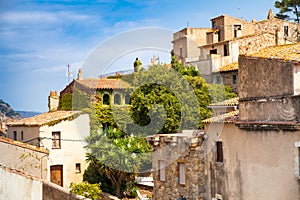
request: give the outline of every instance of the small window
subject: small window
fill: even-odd
[[[238,31],[242,30],[241,29],[241,25],[234,25],[233,29],[234,27],[234,38],[238,37]]]
[[[216,76],[216,81],[215,79],[216,82],[214,83],[219,84],[221,83],[221,76]]]
[[[289,36],[289,27],[288,26],[284,26],[284,35],[285,37]]]
[[[224,56],[228,56],[228,54],[229,56],[228,45],[224,45]]]
[[[233,84],[237,84],[237,75],[233,75]]]
[[[217,157],[216,161],[219,162],[221,162],[222,164],[223,160],[223,151],[222,142],[218,141],[217,143],[216,141],[217,151]]]
[[[16,140],[17,140],[17,131],[14,131],[13,134],[13,139]]]
[[[179,171],[179,184],[183,184],[184,186],[185,182],[185,164],[183,163],[178,163]]]
[[[57,149],[61,148],[61,140],[60,136],[61,138],[60,132],[52,132],[52,149]]]
[[[119,94],[115,94],[114,97],[114,104],[116,105],[120,105],[121,103],[121,96]]]
[[[125,96],[125,104],[130,104],[130,96],[131,95],[127,94]]]
[[[161,181],[165,181],[165,161],[164,160],[160,160],[158,161],[159,175],[159,180]]]
[[[210,49],[210,54],[217,54],[217,49],[212,49],[211,51]]]
[[[21,140],[24,140],[24,134],[22,130],[21,133]]]
[[[103,105],[110,105],[110,98],[109,94],[104,94],[103,97]]]
[[[180,49],[180,57],[184,56],[183,55],[183,52],[181,47]]]
[[[76,173],[81,173],[81,164],[80,163],[76,163],[75,170]]]
[[[214,20],[212,23],[212,29],[216,29],[216,22]]]
[[[218,42],[222,41],[221,40],[221,30],[220,30],[217,32],[218,36]]]

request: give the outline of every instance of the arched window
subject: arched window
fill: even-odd
[[[109,94],[104,94],[103,97],[103,105],[110,105],[110,98]]]
[[[130,104],[130,94],[126,94],[125,97],[125,104]]]
[[[114,104],[116,105],[120,105],[121,103],[121,96],[119,94],[115,94],[114,97]]]

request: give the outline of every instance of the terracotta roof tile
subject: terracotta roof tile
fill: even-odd
[[[7,124],[9,126],[42,126],[49,123],[59,120],[63,120],[81,113],[81,111],[63,111],[59,110],[61,111],[53,111],[41,114],[30,118],[26,118],[19,120],[14,121]]]
[[[132,87],[126,82],[120,79],[111,79],[104,78],[100,79],[92,79],[76,80],[76,82],[88,88],[93,89],[123,89]]]
[[[224,101],[215,103],[209,105],[209,107],[225,106],[238,106],[239,102],[239,98],[237,97],[229,99],[228,99]]]
[[[201,122],[206,123],[232,123],[236,121],[238,117],[239,113],[239,110],[235,110],[237,111],[234,111],[220,115],[207,119],[206,119]]]
[[[258,52],[252,54],[247,56],[256,57],[281,59],[289,61],[300,61],[300,41],[299,43],[284,45],[269,47],[262,50]]]
[[[232,63],[228,65],[223,66],[213,71],[213,73],[220,72],[224,72],[238,70],[238,62],[233,62],[235,63]]]
[[[17,146],[32,150],[44,153],[49,154],[49,153],[50,152],[45,149],[35,146],[25,143],[18,141],[13,140],[8,138],[4,138],[0,137],[0,142],[1,142]]]

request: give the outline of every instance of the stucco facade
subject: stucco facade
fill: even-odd
[[[61,186],[68,188],[71,182],[78,183],[82,181],[82,176],[84,171],[88,165],[85,160],[86,158],[86,151],[84,147],[86,144],[85,139],[89,134],[90,127],[89,126],[89,118],[88,114],[80,114],[75,111],[52,111],[54,112],[45,113],[41,116],[37,116],[33,119],[23,119],[26,121],[19,121],[9,124],[8,131],[8,138],[14,139],[16,134],[18,140],[47,149],[50,153],[49,154],[48,169],[47,180],[53,180],[53,174],[50,173],[53,166],[59,166],[62,170],[60,179]],[[48,115],[59,113],[58,118],[52,116],[50,121]],[[55,134],[59,135],[59,138],[55,138]],[[39,119],[43,119],[40,122]],[[21,137],[23,134],[23,140]],[[54,142],[57,146],[54,146]]]

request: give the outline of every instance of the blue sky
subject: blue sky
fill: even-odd
[[[30,1],[0,0],[0,67],[1,71],[0,80],[0,98],[7,102],[16,110],[39,111],[47,111],[47,99],[50,90],[62,90],[67,83],[67,64],[70,64],[74,78],[77,71],[95,48],[107,43],[112,38],[121,33],[146,27],[155,27],[168,30],[172,33],[186,27],[188,22],[190,27],[210,27],[210,19],[221,14],[226,14],[236,17],[241,17],[250,21],[253,17],[257,20],[265,19],[269,8],[273,8],[275,14],[274,0],[209,0],[205,1],[201,0],[145,0],[141,1],[133,0],[125,0],[121,1],[111,0],[86,1],[82,0],[73,1],[69,0],[61,1],[52,1],[34,0]],[[119,66],[123,62],[123,68],[131,68],[129,60],[125,61],[121,56],[109,64],[117,70]],[[143,58],[143,63],[147,63],[151,59],[143,55],[133,53],[128,53],[132,59],[137,55]],[[166,52],[158,52],[162,62],[167,62]],[[99,59],[100,64],[107,65],[106,61]],[[171,38],[165,43],[171,45]],[[110,47],[118,49],[118,45]]]

